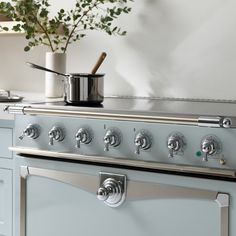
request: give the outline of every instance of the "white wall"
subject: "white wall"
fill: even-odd
[[[174,97],[236,99],[236,16],[235,12],[236,6],[236,0],[134,0],[132,13],[119,21],[119,25],[128,30],[128,35],[124,37],[113,37],[100,33],[92,33],[80,43],[72,45],[67,54],[67,66],[68,72],[88,72],[92,67],[101,51],[106,51],[108,55],[99,72],[106,72],[105,83],[105,95],[163,96]],[[25,61],[30,61],[44,65],[45,48],[36,48],[27,54],[22,51],[25,43],[23,36],[0,36],[0,88],[44,92],[44,73],[30,69],[25,65]],[[51,0],[51,3],[59,7],[69,3],[72,5],[73,1]]]

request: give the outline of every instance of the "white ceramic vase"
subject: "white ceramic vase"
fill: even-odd
[[[63,97],[64,89],[63,77],[53,73],[47,72],[45,72],[45,94],[46,98],[58,98]],[[67,54],[63,53],[46,52],[46,54],[45,67],[52,70],[63,73],[66,73],[66,55]]]

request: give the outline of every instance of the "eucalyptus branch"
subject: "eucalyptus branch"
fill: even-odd
[[[82,19],[86,16],[87,12],[85,12],[78,21],[73,27],[69,35],[64,48],[63,52],[65,52],[66,51],[69,44],[70,40],[72,36],[79,24]]]
[[[36,21],[40,28],[41,28],[43,32],[46,36],[48,40],[50,48],[51,48],[52,52],[54,52],[54,49],[49,35],[45,28],[43,27],[37,18],[36,16]]]
[[[72,29],[70,33],[66,42],[65,47],[63,51],[65,53],[69,44],[71,38],[79,24],[86,15],[91,11],[92,11],[93,8],[96,7],[97,4],[95,3],[94,2],[93,6],[83,13],[83,15],[79,18],[77,22]]]
[[[75,0],[76,3],[74,9],[66,11],[64,9],[60,9],[54,17],[49,18],[50,7],[49,0],[11,0],[11,2],[0,2],[0,13],[18,22],[17,24],[13,26],[11,30],[18,32],[25,32],[28,45],[23,49],[27,51],[36,46],[43,45],[47,45],[53,53],[57,51],[65,53],[72,42],[80,41],[85,36],[87,31],[93,30],[102,31],[110,35],[125,35],[127,31],[122,31],[120,27],[114,25],[114,21],[119,18],[123,14],[128,14],[132,9],[127,5],[134,0]],[[8,31],[9,27],[0,27],[0,30]]]

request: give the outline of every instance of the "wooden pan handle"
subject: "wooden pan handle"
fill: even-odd
[[[97,71],[100,66],[104,60],[107,54],[104,52],[102,52],[97,61],[91,72],[91,74],[96,74]]]

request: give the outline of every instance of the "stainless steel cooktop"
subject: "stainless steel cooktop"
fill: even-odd
[[[66,105],[63,101],[35,102],[15,105],[6,107],[9,112],[14,114],[37,115],[63,116],[70,117],[78,117],[114,119],[163,123],[170,123],[201,126],[231,128],[236,128],[236,101],[216,100],[182,99],[158,98],[154,99],[138,98],[125,98],[111,97],[105,99],[102,105],[96,107],[88,106],[76,106]]]
[[[128,98],[108,97],[104,99],[104,102],[99,106],[75,106],[67,105],[62,101],[54,101],[52,102],[48,101],[25,103],[16,106],[29,106],[33,108],[56,109],[60,109],[70,111],[85,111],[108,112],[117,112],[135,114],[139,113],[146,114],[166,114],[193,115],[226,116],[231,116],[236,117],[236,100],[212,100],[190,99],[159,98],[152,99],[144,98]]]

